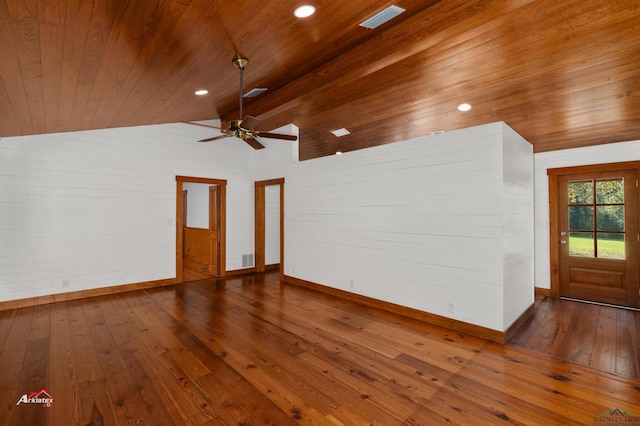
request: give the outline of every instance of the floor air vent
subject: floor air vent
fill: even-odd
[[[253,267],[254,265],[254,255],[252,254],[244,254],[246,255],[242,255],[242,267]]]

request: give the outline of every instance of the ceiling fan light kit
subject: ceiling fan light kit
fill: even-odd
[[[250,116],[246,116],[242,119],[232,120],[228,123],[228,128],[221,130],[222,135],[199,140],[198,142],[208,142],[223,139],[229,137],[235,137],[243,140],[254,149],[262,149],[266,147],[256,139],[259,137],[264,137],[268,138],[294,141],[298,138],[292,135],[288,135],[275,133],[257,131],[256,129],[261,123],[260,119]],[[245,68],[250,61],[246,58],[239,55],[233,58],[232,62],[240,71],[239,111],[241,118],[243,115],[243,73]]]

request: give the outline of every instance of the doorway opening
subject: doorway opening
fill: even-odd
[[[279,269],[282,279],[284,275],[284,178],[255,182],[255,268],[256,272]]]
[[[226,180],[193,177],[177,176],[176,207],[176,279],[178,283],[200,279],[226,276]]]

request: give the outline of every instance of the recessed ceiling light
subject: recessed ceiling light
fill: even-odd
[[[344,153],[341,151],[336,151],[335,155],[336,154],[337,155],[341,155]]]
[[[335,135],[333,136],[340,137],[345,136],[350,134],[350,132],[345,128],[339,128],[341,129],[332,130],[331,133]]]
[[[472,107],[470,104],[466,103],[462,103],[456,108],[460,111],[464,112],[469,111]]]
[[[208,94],[208,90],[204,89],[200,89],[195,92],[196,95],[201,96]]]
[[[310,16],[314,14],[316,10],[315,6],[309,5],[304,5],[299,7],[294,11],[294,15],[299,18],[305,18]]]

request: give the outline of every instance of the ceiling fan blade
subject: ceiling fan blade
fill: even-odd
[[[258,149],[262,149],[266,147],[263,145],[254,138],[251,136],[247,136],[245,140],[250,146],[257,150]]]
[[[293,141],[297,140],[297,136],[291,135],[280,134],[267,132],[255,132],[253,133],[257,136],[268,138],[286,140]]]
[[[183,123],[192,125],[196,125],[204,127],[212,128],[217,129],[221,129],[221,127],[214,126],[201,123],[186,121],[181,122]]]
[[[253,132],[256,127],[260,125],[261,121],[254,117],[250,116],[246,116],[240,123],[239,125],[241,128],[250,132]]]
[[[208,142],[225,138],[230,137],[227,135],[219,135],[221,136],[217,136],[200,140],[197,141],[199,142]]]

